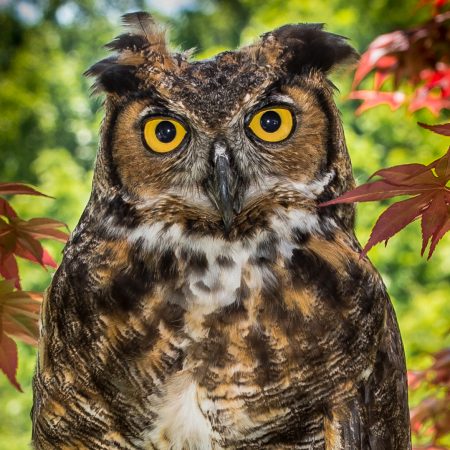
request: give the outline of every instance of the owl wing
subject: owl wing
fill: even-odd
[[[351,450],[407,450],[411,448],[407,384],[404,353],[397,322],[391,302],[388,300],[386,308],[386,319],[372,373],[361,385],[358,391],[358,395],[348,406],[348,412],[340,423],[342,449]]]

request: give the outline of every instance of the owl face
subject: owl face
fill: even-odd
[[[119,54],[96,64],[87,73],[97,77],[95,88],[107,92],[106,117],[97,175],[109,189],[122,192],[140,209],[150,208],[154,216],[165,214],[164,221],[174,223],[194,223],[198,230],[216,231],[228,236],[238,233],[239,226],[250,218],[255,225],[262,224],[279,209],[310,202],[328,189],[330,195],[347,186],[351,175],[346,149],[340,146],[340,123],[332,97],[332,87],[325,75],[335,65],[356,55],[341,37],[324,32],[319,25],[298,25],[286,26],[267,34],[257,43],[234,52],[225,52],[208,61],[189,62],[187,54],[173,54],[167,49],[162,32],[145,13],[136,13],[123,18],[132,32],[118,37],[108,46]]]

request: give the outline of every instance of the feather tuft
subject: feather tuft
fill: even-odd
[[[134,34],[141,35],[145,36],[150,41],[150,37],[153,33],[153,29],[158,28],[152,16],[145,12],[140,11],[140,12],[127,13],[122,16],[122,22],[124,26],[128,29]]]
[[[327,74],[338,66],[350,64],[357,62],[358,54],[345,37],[324,31],[324,23],[309,23],[305,24],[294,24],[286,25],[263,35],[259,51],[257,45],[253,52],[262,62],[268,61],[272,63],[277,60],[286,72],[292,75],[308,74],[312,71],[318,71]]]
[[[121,95],[126,95],[126,93],[139,88],[140,81],[144,75],[139,73],[139,69],[144,65],[153,66],[158,66],[162,69],[176,70],[185,62],[184,55],[173,55],[168,49],[166,42],[165,29],[157,24],[149,13],[141,12],[135,12],[123,15],[122,20],[127,32],[118,36],[106,45],[107,49],[117,52],[115,56],[103,60],[95,64],[85,72],[85,75],[95,77],[93,88],[94,93],[104,92]]]
[[[166,46],[165,29],[156,23],[150,14],[143,12],[135,12],[133,13],[129,13],[122,16],[122,23],[129,32],[128,36],[133,35],[135,40],[144,38],[150,46],[159,47],[154,50],[167,54],[168,52]],[[127,41],[124,38],[123,41]]]

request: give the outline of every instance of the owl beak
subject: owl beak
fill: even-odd
[[[222,217],[223,225],[225,234],[228,234],[231,228],[234,216],[233,204],[234,202],[233,195],[231,191],[232,179],[229,156],[227,152],[227,147],[224,141],[220,140],[213,143],[213,175],[209,180],[207,186],[207,190],[209,197],[220,213]]]

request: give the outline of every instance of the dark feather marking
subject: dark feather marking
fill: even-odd
[[[231,257],[222,255],[219,255],[216,260],[217,263],[220,267],[225,268],[230,268],[234,266],[235,264],[235,263]]]
[[[131,65],[116,65],[103,72],[97,82],[107,93],[115,93],[119,95],[126,95],[128,92],[138,90],[140,81],[135,75],[136,71],[136,67]]]
[[[84,72],[85,77],[86,76],[94,76],[96,77],[102,75],[104,72],[112,67],[117,64],[117,56],[111,56],[101,60],[94,64]]]
[[[339,308],[345,306],[346,301],[342,294],[341,284],[337,274],[333,267],[324,260],[315,254],[301,248],[293,249],[291,261],[287,263],[291,271],[292,280],[294,288],[301,288],[307,286],[315,286],[321,300],[325,301],[334,308]]]
[[[106,161],[104,161],[103,166],[106,170],[106,176],[112,187],[121,192],[123,187],[121,178],[118,173],[118,169],[112,153],[114,147],[115,139],[115,131],[117,120],[119,116],[120,108],[115,107],[112,111],[108,122],[104,132],[103,138],[104,146],[103,144],[104,151],[103,153],[105,157]]]
[[[124,227],[134,229],[139,225],[140,219],[138,214],[133,204],[124,200],[122,196],[117,194],[108,202],[106,211],[105,212],[107,216],[113,218],[115,226]]]
[[[376,304],[376,300],[382,298],[386,297],[386,294],[381,283],[374,282],[370,272],[363,270],[361,266],[354,261],[348,261],[346,265],[347,267],[346,274],[348,274],[348,279],[352,281],[344,284],[345,290],[343,295],[346,296],[352,295],[358,302],[358,304],[364,315],[370,314],[373,308]]]
[[[259,316],[265,317],[274,322],[283,329],[288,339],[294,339],[297,334],[297,330],[300,328],[303,319],[299,310],[288,309],[284,301],[283,287],[281,281],[278,277],[272,282],[264,282],[261,292],[262,307],[258,312]],[[295,349],[297,347],[294,345],[291,350]]]
[[[212,390],[216,388],[220,380],[217,379],[217,375],[209,369],[215,367],[220,368],[224,368],[229,361],[230,358],[228,352],[229,339],[228,335],[217,329],[211,328],[206,340],[193,344],[190,351],[193,358],[200,363],[194,368],[193,375],[200,386],[204,386],[207,390]]]
[[[240,287],[236,290],[236,300],[235,304],[239,305],[243,305],[245,301],[249,298],[251,293],[249,288],[245,281],[242,278]]]
[[[300,228],[293,228],[292,231],[293,239],[296,244],[299,245],[303,246],[307,244],[311,236],[310,233],[307,232]]]
[[[199,289],[207,293],[211,292],[211,288],[204,283],[204,281],[200,280],[195,283],[195,286]]]
[[[163,302],[159,306],[155,308],[155,316],[162,320],[167,327],[173,330],[182,330],[184,325],[184,321],[185,309],[181,306],[177,304],[173,303],[169,303]]]
[[[120,51],[125,50],[140,51],[150,44],[147,39],[142,36],[129,33],[125,33],[116,37],[112,41],[105,45],[106,49]]]
[[[255,382],[260,386],[265,386],[270,383],[276,381],[279,377],[280,367],[273,362],[275,355],[275,350],[270,345],[270,340],[268,336],[262,333],[260,329],[251,328],[246,338],[246,341],[252,354],[258,362],[258,366],[255,370]]]
[[[324,173],[328,171],[334,161],[335,161],[338,154],[337,144],[335,140],[336,117],[323,90],[316,88],[309,88],[313,94],[315,98],[317,103],[321,109],[325,116],[327,121],[326,130],[326,153],[327,151],[326,164],[321,169]]]
[[[204,252],[185,249],[183,249],[180,256],[186,263],[190,270],[200,275],[204,273],[208,268],[208,261]]]
[[[140,81],[136,76],[136,66],[130,65],[120,64],[116,56],[114,56],[102,60],[90,67],[83,75],[96,78],[91,91],[95,94],[104,91],[108,93],[115,93],[119,95],[124,95],[132,91],[137,91],[139,86]]]
[[[158,262],[156,263],[155,272],[159,275],[158,279],[162,281],[169,281],[174,279],[179,276],[178,265],[177,259],[173,250],[165,250],[161,255]]]
[[[129,312],[135,310],[139,307],[142,299],[145,296],[151,295],[154,284],[156,280],[155,272],[149,268],[149,265],[136,254],[131,253],[129,264],[127,267],[120,270],[111,281],[111,286],[106,295],[106,305],[103,301],[101,306],[106,307],[107,312],[110,303],[125,312]]]
[[[263,265],[273,263],[276,261],[278,255],[277,250],[277,245],[279,242],[279,238],[273,233],[271,233],[262,241],[258,243],[255,256],[251,258],[250,263],[258,265]]]
[[[144,331],[142,334],[136,331],[132,333],[130,337],[125,340],[121,341],[117,347],[117,353],[124,356],[127,359],[139,358],[151,349],[160,336],[156,320],[150,323],[149,323],[144,326]]]

